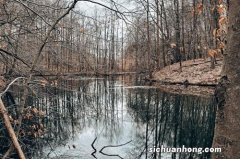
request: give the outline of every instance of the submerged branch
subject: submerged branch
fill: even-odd
[[[95,147],[94,148],[94,144],[97,139],[97,136],[92,143],[91,145],[94,150],[95,151],[90,154],[95,158],[97,157],[95,155],[97,151]]]
[[[117,145],[110,145],[102,147],[102,148],[99,152],[104,155],[109,156],[113,156],[118,157],[122,159],[124,159],[124,158],[117,154],[107,154],[102,151],[106,148],[117,147],[118,147],[126,145],[130,143],[131,142],[133,141],[131,140],[123,144]]]

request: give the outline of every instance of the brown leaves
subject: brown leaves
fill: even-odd
[[[31,120],[33,118],[33,114],[32,114],[28,112],[28,113],[23,116],[23,119]]]
[[[40,80],[39,83],[41,85],[44,87],[48,84],[48,81],[46,80]]]
[[[217,11],[220,15],[225,13],[226,11],[226,6],[222,4],[221,4],[217,6]]]
[[[46,114],[46,113],[40,110],[39,109],[38,114],[40,117],[44,117]]]
[[[220,16],[218,22],[219,26],[223,26],[223,25],[227,24],[227,17],[225,16]]]
[[[222,29],[220,27],[219,29],[215,28],[213,31],[213,37],[217,38],[218,37],[219,37],[224,33],[226,32]]]
[[[36,114],[38,113],[38,110],[35,108],[33,108],[32,111],[35,115]]]
[[[219,15],[218,22],[218,28],[215,28],[213,31],[213,36],[217,41],[217,49],[213,50],[211,48],[208,52],[208,55],[211,57],[215,57],[219,51],[220,53],[225,47],[225,43],[220,39],[224,39],[224,38],[227,33],[227,26],[228,20],[226,16],[226,5],[224,5],[222,0],[219,0],[219,5],[218,5],[215,7],[214,8],[215,12],[216,10],[220,16]]]
[[[203,11],[204,5],[202,3],[198,3],[196,7],[192,9],[192,14],[194,17],[195,13],[197,15],[201,15]]]
[[[197,6],[197,7],[196,11],[199,16],[203,11],[203,4],[202,3],[198,3]]]
[[[171,43],[170,46],[171,48],[175,48],[176,46],[176,44],[175,43]]]
[[[28,108],[25,108],[22,115],[23,115],[22,125],[23,125],[20,131],[20,136],[25,136],[32,137],[36,138],[41,136],[44,135],[44,126],[40,119],[44,118],[45,114],[43,111],[39,110],[36,108],[26,107]],[[19,125],[20,124],[19,120],[15,119],[14,120],[12,116],[9,116],[11,123],[15,125]],[[37,121],[39,122],[36,122]]]
[[[213,58],[217,57],[217,56],[219,52],[219,50],[217,49],[209,49],[208,52],[208,56],[212,57]]]
[[[219,50],[220,49],[224,49],[225,47],[225,46],[224,42],[220,42],[218,45]]]
[[[225,27],[222,27],[218,29],[217,28],[213,29],[213,36],[214,38],[218,38],[227,34],[227,31],[223,28]]]

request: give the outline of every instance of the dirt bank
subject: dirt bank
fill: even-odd
[[[218,62],[215,68],[216,69],[211,69],[210,66],[211,64],[209,60],[200,59],[196,59],[195,61],[192,60],[188,61],[184,61],[182,64],[182,71],[180,71],[179,63],[173,64],[153,73],[153,80],[156,81],[155,85],[156,85],[161,89],[168,92],[180,94],[190,94],[200,96],[208,96],[213,95],[215,86],[218,82],[220,75],[222,67],[222,60],[218,60]],[[188,86],[182,84],[186,84],[186,80],[188,81],[187,84]],[[207,87],[202,87],[202,86],[206,86]]]
[[[173,64],[153,73],[153,79],[159,82],[173,84],[178,84],[183,83],[187,80],[190,85],[202,86],[207,85],[213,86],[216,85],[220,76],[222,65],[222,61],[218,59],[218,62],[215,68],[216,69],[211,69],[210,66],[210,60],[198,59],[194,61],[192,60],[188,61],[184,61],[182,64],[182,71],[180,71],[179,63]]]

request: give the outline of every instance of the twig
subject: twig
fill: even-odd
[[[41,46],[40,47],[35,58],[34,57],[34,62],[32,64],[30,72],[31,74],[35,68],[36,67],[38,62],[39,62],[40,55],[41,55],[44,48],[47,43],[48,40],[52,32],[55,28],[58,23],[67,15],[68,15],[73,8],[74,8],[78,1],[79,0],[74,0],[73,2],[67,10],[59,17],[58,18],[51,26],[46,35]]]
[[[9,90],[10,86],[18,80],[20,79],[24,79],[26,77],[19,77],[15,78],[12,82],[10,82],[3,92],[0,93],[0,97],[2,97],[3,93],[4,94]]]
[[[2,54],[3,53],[7,55],[11,56],[20,61],[27,66],[30,67],[30,65],[26,62],[25,61],[25,60],[20,57],[16,54],[10,52],[1,48],[0,49],[0,53]]]
[[[118,147],[126,145],[130,143],[131,142],[133,141],[131,140],[123,144],[117,145],[110,145],[102,147],[102,148],[99,152],[104,155],[109,156],[114,156],[118,157],[122,159],[124,159],[124,158],[117,154],[107,154],[102,151],[106,148],[113,147]]]
[[[120,13],[118,14],[123,15],[123,13],[116,9],[114,9],[110,7],[99,2],[94,1],[90,0],[77,0],[82,2],[84,2],[82,1],[89,2],[95,4],[96,4],[103,7],[115,12],[116,13]]]
[[[20,0],[20,1],[15,0],[16,2],[22,5],[26,8],[28,9],[35,14],[41,18],[44,22],[50,26],[51,26],[44,18],[31,8],[29,7],[24,3]]]
[[[49,140],[46,141],[50,148],[50,151],[47,155],[48,158],[52,151],[55,155],[55,157],[59,159],[58,155],[54,152],[54,148],[52,146],[48,141]]]
[[[3,156],[2,159],[7,159],[7,158],[14,149],[13,145],[11,144],[9,148]]]

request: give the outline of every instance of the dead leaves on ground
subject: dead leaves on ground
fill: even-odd
[[[22,127],[19,132],[19,135],[22,137],[30,137],[34,138],[41,137],[43,134],[44,136],[44,129],[43,120],[45,116],[45,112],[42,111],[37,109],[37,108],[36,108],[29,107],[25,108],[22,114],[23,114]],[[19,125],[20,123],[21,122],[17,119],[14,119],[11,115],[9,116],[10,122],[14,125]]]
[[[216,80],[220,76],[222,61],[218,61],[218,63],[215,68],[216,69],[211,69],[210,66],[210,61],[208,62],[203,59],[196,59],[195,62],[192,60],[182,62],[182,67],[183,65],[182,72],[175,71],[175,70],[179,70],[179,63],[178,63],[168,66],[153,74],[154,78],[155,79],[159,81],[174,82],[182,82],[186,80],[186,78],[189,82],[194,83],[214,84],[217,83]]]

